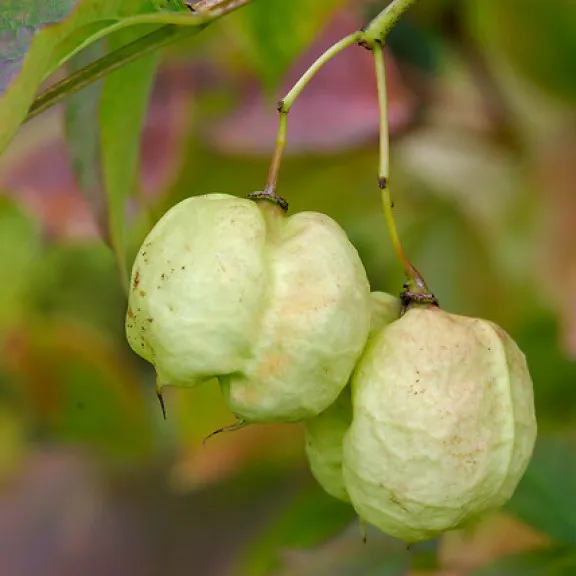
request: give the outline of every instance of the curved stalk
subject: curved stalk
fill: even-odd
[[[393,204],[390,192],[389,130],[388,117],[388,104],[386,80],[384,50],[380,44],[376,43],[372,48],[374,59],[378,91],[378,96],[380,115],[380,141],[378,183],[381,191],[384,214],[387,226],[395,252],[403,267],[408,283],[407,288],[412,292],[429,292],[423,278],[410,261],[401,243],[393,213]]]
[[[281,163],[286,144],[287,134],[287,123],[288,115],[292,107],[299,96],[309,83],[324,65],[341,52],[348,47],[358,43],[361,37],[362,32],[356,32],[342,39],[327,50],[312,64],[283,99],[278,102],[278,110],[280,115],[279,122],[279,128],[272,160],[264,193],[266,196],[275,197],[276,193]]]
[[[383,43],[386,35],[405,11],[416,0],[395,0],[366,26],[362,30],[345,37],[326,50],[308,69],[300,78],[289,92],[278,104],[278,110],[280,114],[279,128],[272,160],[264,193],[259,193],[260,197],[268,197],[277,201],[279,198],[276,193],[278,182],[280,167],[286,144],[287,130],[287,117],[292,107],[299,96],[313,78],[324,65],[346,48],[355,44],[371,49],[376,45]],[[383,162],[388,158],[385,154]]]

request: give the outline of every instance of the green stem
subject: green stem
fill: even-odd
[[[404,13],[417,0],[394,0],[363,29],[362,40],[361,44],[370,49],[377,43],[383,44],[388,34]]]
[[[390,178],[388,104],[384,50],[380,42],[375,42],[372,48],[377,82],[380,114],[380,148],[378,181],[381,191],[384,215],[394,250],[404,269],[408,282],[407,288],[410,292],[419,293],[430,293],[423,278],[410,261],[402,245],[393,213],[393,203],[391,197],[389,184]]]
[[[327,50],[311,65],[289,92],[278,104],[278,110],[280,115],[279,122],[279,128],[272,160],[265,189],[265,195],[275,196],[278,182],[280,168],[286,144],[287,134],[287,125],[288,115],[292,107],[299,96],[313,78],[325,64],[341,52],[348,47],[358,43],[362,34],[361,32],[356,32],[342,39]]]
[[[362,32],[356,32],[345,37],[333,45],[322,54],[308,69],[301,77],[290,91],[280,102],[279,107],[280,111],[287,114],[300,94],[322,67],[326,64],[333,58],[345,49],[359,42],[362,36]]]
[[[276,139],[275,147],[270,167],[266,186],[264,191],[268,194],[275,195],[279,176],[280,167],[287,140],[287,124],[288,114],[280,109],[279,127]]]

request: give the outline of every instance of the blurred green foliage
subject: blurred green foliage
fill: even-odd
[[[476,35],[482,43],[488,45],[495,54],[504,54],[515,71],[524,76],[536,86],[558,97],[575,103],[576,95],[576,64],[574,58],[576,51],[576,4],[570,0],[548,0],[545,8],[539,0],[475,0],[471,2],[471,25]]]
[[[482,575],[574,574],[576,569],[576,355],[573,318],[576,314],[557,294],[576,293],[576,257],[553,271],[545,265],[566,241],[576,218],[576,202],[571,203],[576,172],[569,162],[562,173],[539,173],[547,148],[574,130],[576,117],[570,106],[576,95],[576,4],[570,0],[437,0],[419,3],[392,36],[391,49],[401,63],[402,98],[416,100],[411,120],[393,140],[393,191],[398,221],[407,249],[447,310],[486,317],[505,326],[526,353],[534,380],[540,435],[534,459],[507,510],[535,534],[540,549],[523,543],[520,532],[506,535],[506,545],[493,554],[479,543],[467,567],[444,565],[443,541],[411,550],[369,531],[369,545],[362,545],[352,509],[322,493],[307,473],[299,427],[255,427],[213,439],[202,449],[201,438],[232,420],[215,385],[167,394],[169,421],[163,422],[155,400],[153,371],[131,353],[124,339],[125,301],[113,254],[94,234],[77,239],[66,235],[58,215],[34,210],[23,194],[31,188],[6,175],[23,162],[33,172],[37,142],[50,142],[40,152],[48,155],[54,124],[37,122],[0,159],[0,263],[0,480],[11,481],[33,455],[49,446],[74,447],[86,453],[117,481],[118,473],[136,502],[134,515],[146,523],[159,514],[143,486],[159,472],[163,484],[199,495],[193,510],[175,505],[158,526],[149,523],[154,539],[170,538],[184,521],[204,538],[197,553],[204,558],[223,556],[227,563],[217,574],[347,575],[404,574],[411,567],[433,575],[436,568],[421,565],[431,555],[441,570]],[[191,127],[177,150],[179,160],[167,184],[148,194],[132,182],[135,148],[153,65],[138,73],[128,70],[108,81],[106,111],[100,117],[108,137],[116,233],[127,237],[129,261],[154,220],[170,206],[189,195],[222,192],[243,196],[263,187],[269,159],[266,155],[231,154],[206,135],[220,114],[233,114],[256,93],[277,94],[280,81],[338,10],[357,19],[381,7],[381,1],[359,7],[336,1],[257,0],[188,45],[171,49],[165,67],[176,66],[179,82],[186,85],[184,111]],[[374,289],[398,293],[403,279],[388,242],[375,181],[377,157],[375,130],[364,144],[311,154],[293,149],[281,168],[280,193],[289,198],[292,211],[319,210],[338,220],[358,248]],[[39,51],[58,43],[51,55],[31,55],[34,79],[0,102],[3,142],[23,117],[22,94],[29,98],[46,70],[82,38],[78,25],[92,22],[88,7],[39,41]],[[72,114],[68,144],[79,154],[97,132],[85,116]],[[216,519],[225,525],[234,552],[224,552],[202,531]],[[340,116],[362,114],[341,99],[334,117],[334,139]],[[568,230],[562,230],[544,217],[551,209],[567,215]],[[170,123],[167,107],[151,119],[161,127]],[[91,148],[82,161],[90,170],[99,164]],[[115,1],[97,9],[122,18]],[[152,133],[157,156],[168,139]],[[101,184],[92,208],[106,204]],[[189,573],[175,559],[169,574]],[[150,10],[153,4],[132,1],[133,10]],[[276,122],[272,105],[259,121]],[[35,196],[55,193],[49,182]],[[141,183],[145,183],[147,164],[140,161]],[[571,191],[562,197],[547,182]],[[81,105],[95,94],[87,92],[73,105]],[[68,25],[77,36],[58,37]],[[129,498],[115,496],[121,509]],[[226,106],[214,103],[226,92]],[[502,125],[514,138],[502,138]],[[318,109],[329,105],[319,95]],[[173,9],[155,2],[156,10]]]

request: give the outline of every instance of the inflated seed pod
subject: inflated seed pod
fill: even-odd
[[[353,421],[344,438],[343,469],[345,484],[352,503],[360,516],[387,534],[409,542],[425,540],[478,519],[486,512],[499,508],[511,497],[530,460],[537,432],[532,383],[524,356],[509,335],[489,321],[450,314],[434,306],[415,306],[400,319],[386,326],[369,344],[355,371],[352,382]]]
[[[344,232],[334,220],[323,214],[306,212],[287,217],[278,206],[266,201],[255,201],[222,194],[213,194],[186,199],[164,214],[145,240],[133,265],[126,326],[127,338],[133,350],[156,366],[159,385],[192,386],[218,376],[230,409],[241,419],[250,422],[294,421],[316,415],[330,405],[344,388],[368,336],[370,317],[369,285],[360,258]]]
[[[305,426],[305,444],[306,452],[312,474],[327,493],[338,499],[345,501],[349,500],[342,473],[342,445],[344,436],[352,421],[352,410],[350,386],[347,386],[331,406],[317,416],[306,421]],[[378,292],[372,292],[371,297],[372,310],[371,315],[370,336],[378,333],[387,324],[399,318],[400,314],[401,304],[398,298],[386,293]]]

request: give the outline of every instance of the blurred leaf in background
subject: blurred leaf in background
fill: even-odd
[[[576,485],[576,440],[573,433],[566,437],[552,437],[540,436],[532,461],[513,498],[507,508],[526,522],[552,537],[557,542],[576,544],[576,493],[573,489]]]
[[[23,316],[30,305],[30,297],[36,288],[31,280],[38,260],[42,255],[42,243],[38,226],[26,216],[15,203],[4,197],[0,197],[0,258],[4,271],[0,285],[0,339],[5,328]]]
[[[151,54],[109,75],[103,81],[74,96],[67,105],[67,141],[78,181],[90,204],[102,238],[114,251],[123,288],[127,290],[129,274],[127,267],[126,224],[125,220],[128,201],[137,191],[141,138],[151,90],[158,65],[158,54]],[[110,35],[106,43],[111,51],[139,38],[142,33],[138,30],[120,30]],[[85,52],[80,53],[71,64],[81,67],[86,64],[87,58],[92,61],[103,53],[102,45],[96,44],[87,56]]]
[[[576,63],[574,57],[576,53],[576,4],[570,0],[547,0],[545,5],[539,0],[474,0],[468,3],[472,12],[471,21],[478,40],[494,54],[507,60],[514,71],[522,75],[537,87],[562,100],[574,103],[576,99]]]
[[[229,19],[233,22],[238,45],[268,91],[277,88],[279,81],[295,60],[329,21],[335,9],[343,4],[344,0],[317,0],[312,3],[302,0],[277,0],[271,2],[264,0],[257,0]]]
[[[298,548],[309,548],[322,543],[341,532],[355,518],[355,512],[351,506],[335,499],[324,492],[319,486],[314,484],[311,488],[307,488],[290,501],[280,515],[267,526],[263,535],[254,539],[247,552],[246,559],[241,563],[240,576],[264,576],[275,571],[280,564],[278,555],[282,550]],[[361,540],[361,534],[358,527],[357,537]]]
[[[472,572],[472,576],[540,576],[545,574],[547,576],[568,576],[576,571],[576,548],[562,547],[556,547],[548,550],[529,552],[505,558],[497,562]]]

